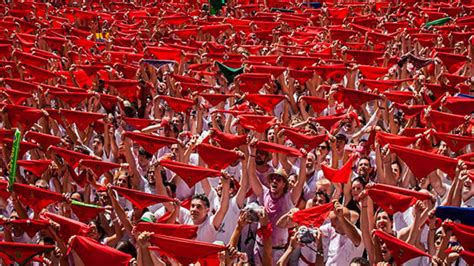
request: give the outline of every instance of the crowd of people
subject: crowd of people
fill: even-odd
[[[5,1],[0,4],[0,260],[2,265],[309,265],[474,265],[474,121],[471,116],[474,109],[474,3],[468,0],[424,1],[403,0],[383,1],[212,0],[130,1],[95,0]]]

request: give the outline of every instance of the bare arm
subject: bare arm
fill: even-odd
[[[223,173],[223,177],[221,178],[222,186],[222,194],[220,204],[221,202],[220,208],[219,208],[214,216],[213,223],[215,229],[217,230],[220,226],[227,212],[229,205],[229,201],[230,177],[227,173]]]

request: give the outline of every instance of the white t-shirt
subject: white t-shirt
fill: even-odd
[[[216,241],[217,231],[213,225],[213,221],[215,216],[207,216],[203,223],[199,224],[198,227],[197,235],[196,240],[199,241],[205,242],[212,243]],[[194,225],[194,223],[189,215],[189,217],[185,223],[186,224],[190,225]],[[189,214],[188,210],[184,210],[188,213]]]
[[[189,212],[186,208],[180,207],[178,218],[178,222],[181,224],[185,224],[186,222],[186,221],[190,220],[190,217]],[[167,211],[166,208],[163,206],[154,212],[155,217],[158,221]]]
[[[229,200],[229,207],[227,212],[220,227],[219,228],[217,233],[216,240],[221,241],[225,244],[227,245],[229,242],[233,232],[237,225],[238,218],[240,213],[240,209],[238,205],[235,197],[234,197]]]
[[[364,246],[362,242],[356,247],[352,242],[346,235],[342,235],[336,232],[330,223],[320,227],[322,234],[330,241],[327,243],[327,247],[323,245],[326,252],[327,249],[327,259],[325,265],[349,265],[352,259],[356,257],[361,257],[364,250]],[[357,231],[361,234],[360,230],[358,228]]]

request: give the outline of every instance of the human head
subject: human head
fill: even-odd
[[[114,185],[125,188],[131,188],[131,177],[127,171],[117,171],[114,177]]]
[[[329,203],[330,199],[329,195],[326,193],[322,191],[317,191],[313,199],[313,206],[319,206],[324,204]]]
[[[378,229],[379,229],[387,233],[391,233],[392,231],[393,220],[393,216],[389,214],[385,211],[382,209],[378,209],[375,215],[375,228]]]
[[[357,174],[367,180],[368,176],[371,174],[372,170],[370,159],[367,157],[362,157],[358,160],[357,169]]]
[[[198,225],[203,223],[207,216],[209,211],[210,205],[209,199],[203,194],[197,194],[192,197],[190,211],[191,217],[195,225]]]
[[[97,136],[93,138],[92,147],[95,155],[101,156],[103,152],[104,143],[104,139],[103,135],[97,135]]]
[[[269,154],[268,152],[261,150],[256,150],[255,161],[256,165],[259,166],[265,165],[271,158],[270,152]]]
[[[334,212],[335,211],[331,211],[329,216],[331,223],[332,226],[336,232],[340,234],[344,234],[343,226]],[[343,207],[343,217],[348,220],[350,221],[351,215],[350,216],[350,211],[345,207]]]
[[[365,258],[361,257],[356,257],[355,259],[354,257],[350,263],[350,266],[370,266],[370,265],[369,261]]]
[[[150,162],[152,158],[153,155],[148,152],[142,147],[139,148],[138,157],[138,162],[139,166],[143,168],[147,168],[150,164]]]
[[[270,193],[271,193],[273,197],[278,198],[288,191],[289,187],[288,178],[285,170],[283,169],[279,169],[272,173],[267,176],[270,189]]]
[[[366,184],[365,180],[359,177],[357,177],[352,181],[351,192],[351,193],[353,200],[358,201],[361,193],[364,189]]]

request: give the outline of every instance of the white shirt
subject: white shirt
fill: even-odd
[[[196,240],[199,241],[205,242],[212,243],[216,240],[217,232],[213,224],[213,221],[215,216],[207,216],[203,223],[199,224],[198,227],[197,235]],[[190,225],[194,225],[194,223],[189,214],[189,217],[185,223],[186,224]],[[186,211],[189,213],[189,210],[184,210]]]
[[[329,241],[325,250],[327,250],[327,260],[325,265],[349,265],[352,259],[356,257],[361,257],[364,250],[364,246],[362,242],[356,247],[350,239],[346,235],[342,235],[336,232],[330,223],[320,227],[322,233]],[[360,230],[358,228],[357,231],[361,234]]]
[[[219,228],[217,233],[216,240],[221,241],[225,244],[227,245],[229,242],[233,232],[237,225],[238,218],[240,213],[240,209],[237,203],[236,198],[237,197],[234,197],[230,199],[229,203],[229,207],[220,227]]]

